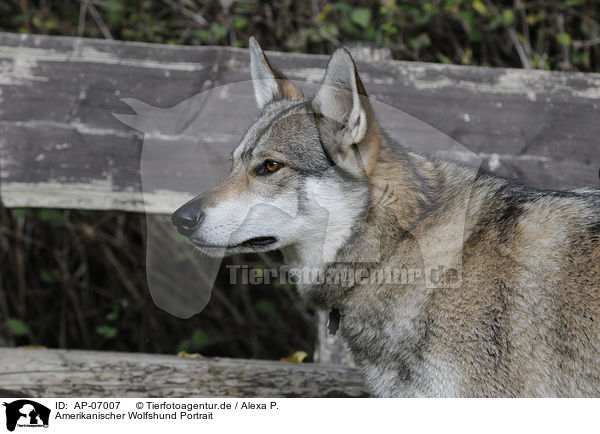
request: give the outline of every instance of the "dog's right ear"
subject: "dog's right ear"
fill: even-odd
[[[301,91],[294,86],[280,71],[270,65],[264,53],[259,44],[253,36],[249,39],[250,51],[250,66],[256,100],[258,105],[261,110],[270,102],[274,100],[286,99],[301,99],[304,97]]]
[[[360,142],[365,136],[367,125],[367,118],[364,106],[364,98],[366,93],[358,75],[354,62],[349,52],[343,48],[336,50],[330,59],[322,85],[313,99],[313,108],[319,113],[346,126],[346,136],[340,145],[347,145]]]
[[[376,125],[365,89],[360,79],[354,62],[349,52],[343,47],[334,52],[328,64],[323,82],[312,102],[313,109],[321,116],[320,128],[323,144],[328,154],[337,164],[342,164],[336,158],[346,159],[352,149],[357,150],[360,158],[357,164],[362,167],[362,171],[367,175],[372,171],[379,149],[378,140],[373,140],[373,133],[376,129]]]

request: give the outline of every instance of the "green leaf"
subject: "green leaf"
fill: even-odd
[[[463,0],[445,0],[444,2],[444,6],[447,10],[448,9],[459,6],[463,3]]]
[[[550,69],[550,65],[548,61],[543,57],[538,54],[535,54],[533,58],[533,63],[536,68],[541,69],[548,70]]]
[[[111,339],[115,337],[116,336],[118,331],[117,328],[105,325],[100,326],[96,327],[96,332],[107,339]]]
[[[212,34],[210,30],[204,29],[202,30],[201,30],[194,32],[194,36],[201,40],[202,41],[210,41],[212,36]]]
[[[571,35],[567,33],[560,33],[557,35],[557,39],[560,44],[564,46],[569,46],[571,43]]]
[[[50,284],[54,282],[55,280],[52,274],[52,273],[45,271],[41,271],[40,274],[40,279],[43,283]]]
[[[111,10],[108,14],[108,21],[112,24],[117,25],[121,24],[121,23],[123,19],[123,15],[121,11]]]
[[[265,299],[261,299],[257,301],[255,306],[258,313],[265,317],[267,321],[271,324],[277,324],[281,322],[281,318],[277,310],[276,305],[272,301]]]
[[[543,10],[534,15],[528,15],[526,20],[529,25],[534,25],[543,20],[546,18],[546,12]]]
[[[238,1],[233,4],[234,8],[236,12],[252,12],[256,11],[259,6],[257,2],[253,1]]]
[[[320,30],[320,34],[325,38],[330,39],[335,39],[339,35],[339,31],[337,25],[334,23],[324,23]]]
[[[114,321],[117,319],[118,319],[120,311],[119,306],[115,306],[110,312],[106,314],[105,319],[108,321]]]
[[[577,53],[573,53],[572,58],[573,63],[577,64],[578,65],[582,65],[589,64],[589,53],[585,52],[581,52]]]
[[[398,33],[398,29],[395,24],[391,21],[388,21],[381,26],[382,31],[388,34],[394,35]]]
[[[336,9],[342,12],[349,14],[352,12],[352,6],[344,2],[338,2],[334,4],[335,9]]]
[[[445,55],[439,52],[437,54],[436,52],[436,57],[437,57],[439,61],[445,64],[451,64],[453,63],[451,59]]]
[[[247,18],[242,17],[240,18],[236,18],[234,21],[234,27],[239,29],[247,26],[249,21]]]
[[[352,11],[350,15],[350,19],[356,24],[366,29],[369,26],[371,18],[371,13],[370,9],[366,8],[359,8]]]
[[[481,0],[474,0],[472,4],[473,9],[475,9],[479,14],[484,15],[486,14],[487,10],[486,6],[484,4]]]
[[[24,336],[29,335],[30,331],[28,326],[22,321],[18,319],[12,318],[8,320],[8,326],[13,335],[20,336]]]
[[[39,217],[42,221],[53,222],[64,222],[64,216],[63,212],[62,212],[57,209],[54,209],[51,208],[47,209],[41,209],[39,212]]]
[[[48,21],[45,23],[45,27],[49,30],[53,30],[56,31],[60,30],[60,24],[59,22],[55,20],[50,20],[52,21]]]
[[[185,339],[181,341],[178,343],[176,351],[178,353],[184,351],[186,352],[191,351],[190,346],[191,348],[191,344],[189,339]]]
[[[191,352],[191,353],[200,351],[210,343],[209,337],[204,331],[200,330],[196,330],[189,339],[185,339],[180,342],[177,347],[177,352],[185,351],[186,352]]]
[[[15,208],[11,210],[13,211],[12,212],[15,217],[22,217],[26,215],[28,211],[27,209],[23,208]]]
[[[377,31],[374,27],[370,26],[365,30],[364,36],[365,40],[371,41],[375,41],[377,36]]]
[[[495,30],[496,29],[502,25],[502,20],[495,16],[493,16],[489,22],[489,24],[488,25],[491,30]]]
[[[227,35],[228,33],[228,29],[224,26],[215,26],[214,31],[213,29],[215,40],[217,40]]]
[[[419,49],[423,47],[427,47],[431,45],[431,41],[429,37],[426,33],[423,33],[419,35],[410,39],[409,39],[408,43],[411,48],[415,50]]]
[[[514,13],[512,10],[508,9],[502,12],[502,18],[505,26],[511,26],[514,20]]]
[[[190,341],[191,341],[193,351],[197,351],[200,350],[208,345],[209,341],[208,335],[203,331],[201,330],[196,330],[191,337]]]

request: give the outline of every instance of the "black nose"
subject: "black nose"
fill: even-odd
[[[182,206],[173,213],[171,217],[172,222],[181,234],[187,236],[191,235],[195,230],[197,226],[201,223],[203,215],[202,208],[203,210],[202,197],[196,197]]]

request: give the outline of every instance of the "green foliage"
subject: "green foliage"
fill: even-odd
[[[110,322],[114,322],[115,321],[119,318],[120,312],[120,308],[117,304],[109,313],[106,314],[105,319]]]
[[[371,42],[390,48],[394,58],[437,62],[522,67],[514,36],[532,66],[544,69],[578,69],[584,71],[598,71],[600,59],[599,27],[600,3],[581,0],[552,0],[545,2],[515,2],[504,0],[359,0],[320,2],[321,9],[315,9],[315,2],[288,0],[273,2],[265,0],[244,0],[233,2],[173,2],[181,6],[175,7],[159,1],[131,0],[101,0],[92,3],[112,37],[119,39],[174,44],[213,44],[246,47],[249,35],[253,35],[267,48],[302,52],[329,53],[344,42],[360,41]],[[85,36],[104,37],[104,32],[88,12],[83,23],[79,21],[80,2],[32,2],[0,2],[0,29],[19,32],[73,35],[82,30]]]
[[[124,2],[120,0],[106,0],[100,4],[101,8],[104,9],[108,22],[112,25],[119,25],[123,23],[124,15]]]
[[[312,311],[300,302],[291,285],[253,285],[245,290],[242,283],[229,285],[229,270],[224,266],[217,279],[210,302],[201,314],[185,320],[173,316],[157,308],[147,285],[145,254],[146,218],[143,214],[122,212],[56,210],[63,218],[40,218],[40,209],[16,210],[0,208],[0,244],[7,247],[0,250],[0,261],[8,315],[4,322],[4,337],[0,340],[2,345],[40,344],[49,347],[121,351],[135,351],[174,354],[178,348],[213,356],[278,359],[288,354],[290,347],[311,352],[315,337]],[[255,258],[250,268],[264,274],[265,263]]]
[[[12,214],[16,217],[23,217],[27,215],[28,211],[28,209],[24,208],[15,208],[13,209],[12,210]]]
[[[249,23],[249,21],[247,18],[243,17],[238,17],[240,18],[235,18],[234,23],[234,27],[237,29],[242,29],[246,27]]]
[[[275,325],[281,322],[281,318],[279,314],[278,310],[275,304],[271,300],[267,299],[259,299],[255,305],[257,312],[266,318],[268,322]]]
[[[366,8],[359,8],[351,11],[350,15],[350,19],[356,24],[362,28],[366,30],[369,26],[371,18],[371,11]]]
[[[40,209],[38,214],[39,218],[43,221],[49,222],[60,223],[64,222],[64,214],[61,210],[49,208],[45,209]]]
[[[472,4],[473,9],[477,11],[480,14],[485,16],[488,12],[488,11],[484,3],[480,0],[474,0]]]
[[[8,320],[8,326],[11,333],[16,336],[26,336],[30,334],[30,332],[29,328],[26,323],[25,323],[21,320],[13,318],[12,318]]]
[[[106,325],[102,325],[97,327],[96,328],[96,332],[100,335],[107,339],[112,339],[116,337],[118,333],[118,331],[116,327]]]
[[[567,33],[560,33],[556,36],[558,41],[561,45],[568,46],[570,45],[572,40],[570,35]]]
[[[515,19],[515,12],[509,9],[506,9],[502,11],[502,18],[504,26],[508,27],[512,25]]]
[[[195,330],[191,336],[187,339],[182,340],[177,347],[177,352],[184,351],[190,353],[199,352],[207,346],[210,342],[208,335],[202,330]]]
[[[60,274],[59,270],[54,270],[50,271],[46,271],[44,270],[40,272],[40,276],[39,277],[41,282],[45,284],[52,284],[60,279]]]

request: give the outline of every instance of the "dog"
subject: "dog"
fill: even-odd
[[[300,280],[297,285],[301,296],[319,308],[340,312],[342,333],[371,390],[379,397],[577,397],[600,396],[600,189],[588,188],[570,191],[540,190],[450,161],[435,160],[397,145],[379,126],[350,53],[342,47],[331,56],[321,86],[311,99],[271,65],[255,39],[250,39],[251,74],[260,115],[250,126],[232,156],[232,171],[223,182],[180,207],[171,217],[176,228],[202,253],[213,256],[281,250],[289,267],[317,270],[329,278],[349,269],[350,283],[335,278]],[[378,281],[387,271],[413,270],[413,278]],[[436,278],[425,279],[428,270],[436,270]]]

